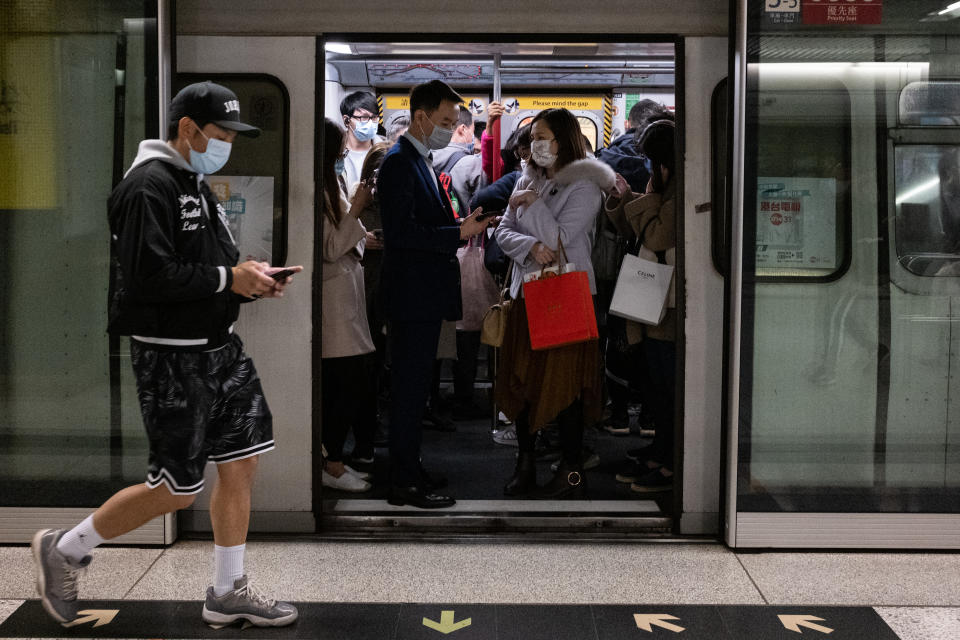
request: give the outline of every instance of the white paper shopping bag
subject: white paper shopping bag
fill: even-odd
[[[624,258],[617,281],[609,312],[613,315],[649,325],[657,325],[662,321],[666,311],[666,301],[674,271],[674,266],[646,260],[628,253]]]

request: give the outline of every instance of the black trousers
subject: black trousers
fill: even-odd
[[[322,393],[322,441],[327,453],[327,459],[332,462],[341,462],[343,458],[343,448],[349,429],[353,425],[355,438],[359,449],[363,440],[370,441],[372,446],[373,433],[360,418],[362,408],[376,402],[371,383],[374,352],[353,356],[322,359],[321,381]]]
[[[478,356],[481,346],[481,331],[471,331],[457,330],[456,335],[457,359],[453,364],[454,400],[463,407],[472,404],[474,387],[477,371]]]
[[[398,486],[411,486],[419,484],[421,467],[420,456],[423,414],[430,392],[442,321],[437,320],[433,322],[417,323],[393,322],[390,327],[391,371],[391,397],[389,438],[392,482]]]
[[[671,470],[673,466],[674,446],[674,416],[676,364],[676,346],[674,342],[658,340],[647,337],[643,340],[642,345],[649,374],[648,385],[652,392],[649,394],[655,427],[655,435],[650,454],[650,458]]]

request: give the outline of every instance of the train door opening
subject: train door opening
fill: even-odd
[[[631,488],[629,454],[650,444],[657,430],[635,384],[628,390],[625,420],[618,424],[608,402],[604,423],[584,429],[583,464],[589,488],[586,500],[539,500],[504,497],[504,484],[513,472],[517,454],[515,426],[495,405],[493,392],[497,363],[496,350],[482,346],[477,354],[476,373],[464,372],[466,332],[450,323],[441,336],[433,393],[425,411],[422,454],[425,468],[448,482],[444,492],[458,499],[454,508],[432,511],[387,505],[389,453],[380,434],[373,461],[344,453],[346,462],[371,474],[369,491],[353,493],[314,482],[316,514],[321,531],[367,530],[496,532],[593,528],[597,532],[671,533],[679,492],[682,464],[675,465],[674,490],[639,493]],[[501,103],[500,143],[503,148],[511,134],[545,108],[562,107],[573,112],[589,147],[588,157],[634,134],[627,117],[633,105],[647,99],[667,110],[682,130],[682,78],[678,64],[680,41],[670,38],[638,42],[463,42],[367,41],[328,35],[318,39],[318,67],[323,67],[323,94],[318,84],[318,132],[324,116],[344,127],[351,116],[377,122],[377,140],[392,145],[409,115],[408,93],[414,85],[434,79],[444,80],[465,99],[462,107],[472,115],[478,153],[492,102]],[[560,456],[556,436],[549,427],[537,438],[538,483],[548,480]],[[377,374],[382,382],[376,402],[380,427],[388,430],[389,386],[384,372],[390,361],[383,356],[377,360]],[[341,114],[341,102],[354,92],[365,92],[373,102],[364,110]],[[314,476],[322,478],[321,417],[314,412]],[[674,380],[678,392],[675,413],[677,442],[682,442],[683,424],[681,402],[684,376],[681,363]],[[369,325],[379,349],[383,349],[388,335],[380,318]],[[606,313],[599,314],[602,345],[607,337]],[[607,384],[624,382],[617,372],[608,371]],[[318,133],[317,160],[324,157],[322,136]],[[323,376],[320,359],[315,357],[314,376]],[[367,286],[377,287],[375,274],[366,273]],[[320,321],[315,323],[315,343],[320,343]],[[355,444],[351,434],[343,450],[350,452]],[[678,282],[683,282],[683,266],[678,258]],[[378,221],[368,221],[368,232],[377,231]],[[367,305],[376,304],[376,296],[366,295]],[[683,345],[683,329],[674,331]],[[681,166],[682,150],[679,146],[677,166]],[[464,384],[470,385],[464,405]],[[464,141],[462,155],[471,152]]]

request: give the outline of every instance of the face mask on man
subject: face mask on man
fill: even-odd
[[[188,141],[188,147],[190,147],[190,165],[197,173],[208,175],[215,173],[224,167],[230,156],[232,144],[215,138],[209,138],[198,128],[199,133],[207,140],[207,146],[205,151],[201,153],[193,150]]]
[[[435,123],[427,115],[427,119],[435,126],[433,130],[426,140],[425,145],[430,149],[437,150],[445,148],[449,144],[454,132],[452,129],[444,129]],[[421,126],[421,135],[425,135]]]
[[[377,130],[377,122],[371,120],[365,123],[357,121],[353,131],[354,135],[358,141],[363,142],[371,140],[375,137]]]
[[[552,140],[536,140],[531,143],[531,157],[537,165],[543,168],[549,168],[553,166],[557,159],[557,155],[550,151]]]

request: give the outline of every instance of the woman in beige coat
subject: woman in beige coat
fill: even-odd
[[[628,236],[635,235],[639,243],[638,257],[674,266],[676,250],[675,170],[674,123],[669,120],[659,120],[647,126],[638,138],[638,149],[651,161],[651,177],[644,194],[638,196],[632,192],[623,177],[616,175],[616,187],[606,203],[606,214],[621,233]],[[672,484],[676,355],[675,342],[676,336],[675,279],[671,283],[667,301],[667,312],[658,326],[648,326],[626,320],[627,340],[632,344],[641,342],[650,388],[645,390],[644,397],[650,403],[656,430],[653,444],[640,450],[636,465],[617,476],[619,481],[632,483],[631,489],[640,493],[671,490]]]
[[[324,180],[322,250],[322,368],[321,372],[323,445],[326,453],[322,475],[323,486],[346,491],[360,492],[370,490],[369,475],[358,472],[343,463],[343,447],[349,428],[355,426],[356,441],[372,439],[372,434],[357,434],[356,429],[360,408],[376,400],[370,394],[374,346],[367,323],[362,260],[366,230],[358,218],[372,198],[372,185],[363,182],[358,188],[352,204],[342,195],[337,178],[337,165],[342,162],[345,140],[344,133],[336,123],[328,119],[325,123],[325,145],[322,171]]]

